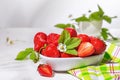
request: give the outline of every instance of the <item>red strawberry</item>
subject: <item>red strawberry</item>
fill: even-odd
[[[90,40],[89,36],[85,34],[79,34],[77,37],[81,39],[82,42],[89,42]]]
[[[41,54],[44,55],[45,55],[45,48],[41,50]]]
[[[57,48],[58,47],[54,44],[48,44],[48,45],[45,49],[44,53],[42,53],[46,56],[51,57],[60,57],[60,53]]]
[[[40,48],[44,46],[45,43],[46,45],[47,41],[47,35],[46,34],[42,32],[38,32],[34,37],[34,50],[38,52],[40,49]]]
[[[34,39],[34,43],[36,44],[40,42],[46,42],[47,38],[47,35],[46,34],[42,32],[39,32],[35,34]]]
[[[82,42],[78,48],[78,56],[81,57],[86,57],[92,55],[95,51],[94,46],[89,42]]]
[[[61,58],[67,58],[71,57],[75,57],[77,56],[73,55],[62,52],[61,54]]]
[[[100,54],[104,52],[106,48],[106,46],[105,42],[99,39],[100,38],[90,37],[90,41],[92,45],[93,45],[95,49],[95,53],[93,54]]]
[[[76,37],[77,35],[77,33],[75,29],[73,28],[68,27],[64,29],[67,30],[70,34],[71,37]]]
[[[40,51],[40,50],[44,45],[44,43],[39,43],[41,44],[34,44],[34,50],[38,52]]]
[[[55,33],[50,33],[47,38],[47,43],[49,44],[54,43],[52,44],[58,45],[58,42],[60,35]]]
[[[50,66],[47,64],[40,64],[37,69],[37,71],[38,71],[40,75],[47,77],[52,77],[53,76],[53,72],[51,66]]]

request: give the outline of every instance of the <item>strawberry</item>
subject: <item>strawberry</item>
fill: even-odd
[[[40,75],[47,77],[52,77],[53,76],[53,72],[51,66],[50,66],[47,64],[40,64],[37,69],[37,71],[38,71]]]
[[[47,38],[47,35],[46,34],[42,32],[39,32],[35,34],[34,39],[34,44],[36,44],[40,42],[46,42]]]
[[[56,45],[57,47],[58,43],[58,42],[60,35],[55,33],[50,33],[47,38],[47,43],[50,44],[52,43]]]
[[[56,45],[54,44],[48,44],[47,48],[46,46],[44,53],[43,51],[43,55],[50,57],[60,57],[60,52],[58,50]]]
[[[81,39],[81,42],[89,42],[90,40],[89,36],[85,34],[79,34],[77,37]]]
[[[78,48],[78,56],[81,57],[86,57],[92,55],[95,51],[94,46],[89,42],[82,42]]]
[[[45,48],[43,48],[40,53],[43,55],[45,55],[46,51],[45,53]]]
[[[41,44],[34,44],[34,50],[38,52],[40,51],[40,50],[44,45],[44,43],[39,43]]]
[[[43,45],[47,43],[47,35],[46,34],[42,32],[39,32],[35,34],[34,39],[34,50],[38,52],[41,48],[41,47],[45,46]]]
[[[95,49],[95,53],[93,54],[100,54],[104,52],[106,48],[106,45],[104,41],[99,39],[100,38],[90,37],[90,41],[92,45],[93,45]]]
[[[73,28],[68,27],[64,29],[67,30],[70,34],[71,37],[76,37],[77,35],[77,33],[75,29]]]
[[[69,54],[62,52],[61,53],[61,58],[67,58],[71,57],[75,57],[77,56]]]

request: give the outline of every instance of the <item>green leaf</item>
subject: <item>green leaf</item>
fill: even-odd
[[[20,51],[17,56],[16,59],[17,60],[24,60],[30,53],[27,51]]]
[[[36,56],[35,52],[32,52],[30,55],[30,59],[34,61],[35,60],[37,56]]]
[[[34,48],[26,48],[25,51],[27,51],[29,53],[35,50],[32,49]]]
[[[81,40],[78,38],[69,38],[71,39],[67,40],[65,44],[66,44],[67,49],[72,49],[78,46],[79,45]]]
[[[55,27],[64,29],[65,27],[66,29],[66,24],[56,24]]]
[[[102,31],[107,33],[108,29],[106,28],[102,28]]]
[[[62,24],[56,24],[55,27],[59,28],[64,29],[68,27],[76,28],[75,27],[74,25],[69,23],[68,24],[64,24],[60,23]]]
[[[104,12],[100,6],[98,4],[98,7],[99,11],[98,11],[100,16],[102,17],[104,14]]]
[[[67,25],[66,23],[66,27],[71,27],[75,29],[75,26],[72,24],[68,23]]]
[[[19,52],[16,58],[16,60],[23,60],[28,58],[32,60],[34,60],[32,61],[36,63],[38,60],[39,62],[39,54],[37,53],[36,55],[36,52],[32,49],[34,48],[27,48],[24,50]],[[37,56],[37,54],[38,54],[38,55]]]
[[[70,49],[72,50],[67,50],[66,53],[69,54],[73,55],[77,55],[77,51],[74,49]]]
[[[89,17],[90,21],[95,20],[99,21],[102,20],[102,17],[99,12],[94,12],[92,13],[91,13]]]
[[[68,31],[64,30],[63,30],[59,39],[59,43],[65,43],[69,38],[70,40],[70,33]]]
[[[108,29],[106,28],[102,28],[101,31],[101,35],[105,41],[106,40],[108,39]]]
[[[90,20],[84,15],[81,17],[79,17],[74,20],[77,22],[88,21]]]
[[[90,14],[89,19],[92,20],[98,20],[98,21],[103,19],[103,17],[104,13],[102,9],[98,4],[98,7],[99,11],[94,12]]]
[[[107,28],[102,28],[101,31],[101,37],[105,40],[107,40],[109,36],[110,38],[111,36],[111,40],[118,40],[118,38],[113,36],[108,30]]]
[[[103,19],[109,23],[111,23],[112,20],[109,16],[105,15],[104,14]]]
[[[33,52],[30,54],[30,59],[33,60],[33,61],[35,64],[38,60],[39,62],[39,56],[37,56],[35,51],[31,51]]]

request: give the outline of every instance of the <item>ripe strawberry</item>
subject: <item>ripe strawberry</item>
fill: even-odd
[[[48,44],[48,45],[45,49],[44,53],[42,53],[46,56],[51,57],[60,57],[60,53],[57,48],[58,47],[54,44]]]
[[[78,48],[78,56],[81,57],[86,57],[92,55],[95,51],[94,46],[89,42],[82,42]]]
[[[47,77],[52,77],[53,76],[53,72],[51,66],[50,66],[47,64],[40,64],[37,69],[37,71],[38,71],[40,75]]]
[[[40,48],[44,46],[45,43],[46,45],[47,41],[47,35],[46,34],[42,32],[37,32],[39,33],[35,34],[34,39],[34,50],[38,52],[40,49]]]
[[[76,37],[77,35],[77,33],[75,29],[73,28],[68,27],[64,29],[67,30],[70,34],[71,37]]]
[[[62,52],[61,53],[61,58],[67,58],[71,57],[75,57],[77,56],[69,54]]]
[[[81,39],[82,42],[89,42],[90,40],[89,36],[85,34],[79,34],[77,37]]]
[[[45,55],[45,49],[44,47],[41,51],[41,54],[44,55]]]
[[[34,39],[34,44],[36,44],[42,42],[46,42],[47,38],[47,35],[46,34],[42,32],[39,32],[35,34]]]
[[[60,35],[55,33],[50,33],[47,38],[47,43],[50,44],[52,43],[56,45],[57,47],[58,43],[58,42]]]
[[[99,39],[100,38],[90,37],[90,41],[92,45],[93,45],[95,49],[95,53],[93,54],[100,54],[104,52],[106,48],[106,46],[105,42]]]
[[[44,45],[44,43],[39,43],[41,44],[34,44],[34,50],[38,52],[40,51],[40,50]]]

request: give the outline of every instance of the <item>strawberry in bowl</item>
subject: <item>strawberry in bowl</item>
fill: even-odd
[[[61,34],[54,33],[50,33],[47,37],[47,39],[45,38],[44,44],[45,45],[41,44],[42,46],[38,49],[34,48],[40,55],[41,60],[46,63],[50,65],[54,71],[66,71],[75,68],[86,66],[94,64],[96,64],[100,63],[103,58],[105,49],[106,49],[106,45],[104,41],[98,38],[91,36],[89,36],[85,34],[78,34],[77,36],[77,32],[72,28],[67,28],[69,29],[64,29]],[[35,42],[34,45],[37,45]],[[37,36],[33,37],[36,38],[36,37]]]

